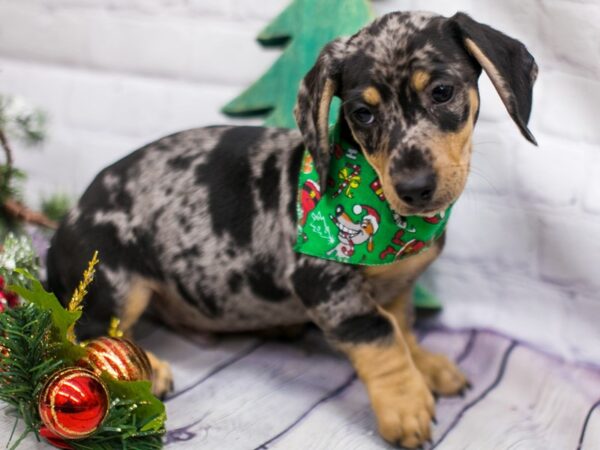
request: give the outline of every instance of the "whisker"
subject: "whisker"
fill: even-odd
[[[482,145],[497,144],[501,144],[501,141],[477,141],[473,140],[473,145]]]
[[[361,94],[357,94],[359,95],[352,96],[341,102],[341,106],[345,105],[345,104],[362,98],[362,96]]]
[[[482,173],[478,171],[480,170],[474,167],[471,167],[470,172],[474,175],[479,177],[484,180],[489,187],[493,190],[494,194],[499,195],[500,195],[499,189]]]

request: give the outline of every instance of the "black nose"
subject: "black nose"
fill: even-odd
[[[434,173],[428,170],[429,171],[420,171],[409,177],[405,177],[402,181],[396,182],[395,187],[396,191],[402,201],[413,207],[424,207],[430,202],[433,197],[436,187],[436,177]]]

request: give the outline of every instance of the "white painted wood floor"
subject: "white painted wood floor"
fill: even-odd
[[[392,448],[379,438],[365,391],[345,359],[328,348],[316,331],[310,331],[299,341],[292,343],[269,341],[251,337],[208,338],[201,336],[182,337],[163,329],[156,329],[140,339],[141,345],[173,363],[176,390],[166,402],[168,413],[168,432],[165,438],[165,449],[227,450],[279,449],[284,450],[339,450]],[[464,398],[440,399],[437,406],[438,423],[434,429],[434,445],[425,447],[441,450],[505,450],[600,450],[600,369],[568,364],[510,339],[487,331],[453,331],[434,329],[420,332],[423,344],[432,350],[443,352],[458,362],[474,385]],[[14,424],[14,419],[3,408],[0,412],[0,436],[5,442]],[[19,448],[40,449],[49,447],[30,438]]]

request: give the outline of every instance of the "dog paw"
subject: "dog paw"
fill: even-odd
[[[174,387],[172,371],[169,363],[161,360],[151,353],[147,352],[152,368],[152,392],[157,398],[164,399],[168,393],[172,392]]]
[[[407,377],[403,377],[402,381],[392,386],[388,384],[384,386],[371,386],[371,396],[380,434],[387,441],[395,445],[410,449],[419,447],[431,439],[431,422],[434,415],[434,399],[421,374],[415,370]]]
[[[455,364],[443,355],[431,353],[421,350],[418,355],[413,355],[413,359],[416,366],[423,376],[428,387],[433,393],[445,396],[449,396],[462,394],[469,385],[467,378]]]

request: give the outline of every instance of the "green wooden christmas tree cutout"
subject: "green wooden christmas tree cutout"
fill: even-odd
[[[282,55],[261,78],[223,108],[224,113],[231,116],[265,116],[265,125],[292,128],[296,127],[293,112],[298,87],[302,78],[314,64],[320,51],[325,44],[338,37],[351,35],[374,18],[368,0],[294,0],[279,16],[260,33],[257,40],[264,47],[284,46],[284,50]]]

